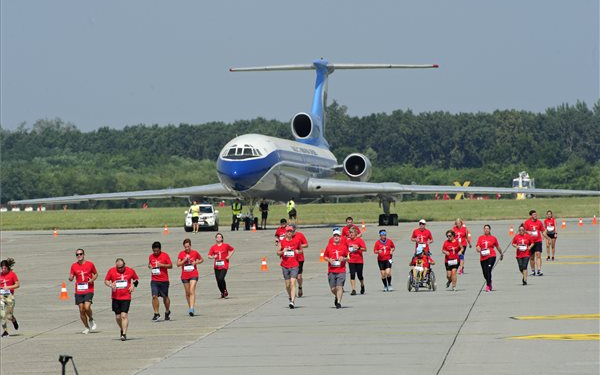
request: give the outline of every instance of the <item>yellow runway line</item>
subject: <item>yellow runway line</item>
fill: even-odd
[[[600,258],[600,256],[596,255],[567,255],[563,256],[559,256],[555,257],[557,259],[596,259]]]
[[[508,337],[508,339],[529,340],[555,340],[578,341],[600,341],[600,334],[593,333],[595,334],[542,334],[536,335],[518,336]]]
[[[531,316],[519,316],[511,317],[511,319],[520,320],[552,320],[575,319],[600,319],[600,314],[561,314],[559,315],[553,315]]]
[[[547,262],[543,264],[548,265],[595,265],[600,264],[600,261],[590,261],[584,262],[586,261],[581,261],[577,262],[577,261],[570,262],[566,262],[560,261],[562,262]]]

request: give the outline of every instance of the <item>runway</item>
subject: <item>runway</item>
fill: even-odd
[[[13,256],[22,287],[17,290],[15,313],[21,327],[15,332],[9,322],[10,337],[1,339],[3,374],[60,373],[59,354],[72,355],[79,374],[186,374],[197,373],[240,374],[346,374],[372,372],[427,374],[505,374],[511,372],[555,374],[598,374],[600,370],[600,228],[589,224],[580,227],[570,220],[567,229],[560,230],[557,245],[557,261],[543,263],[544,277],[529,277],[529,285],[523,287],[512,247],[494,271],[494,292],[481,291],[484,284],[478,257],[472,248],[467,252],[465,274],[459,277],[457,292],[446,291],[441,247],[445,230],[453,227],[451,223],[428,223],[435,241],[432,246],[438,283],[438,291],[407,292],[406,278],[413,245],[408,239],[417,223],[405,223],[386,229],[397,247],[393,268],[394,291],[384,293],[372,249],[379,227],[367,224],[365,263],[366,295],[344,295],[342,309],[336,310],[327,283],[325,263],[319,263],[319,250],[325,247],[332,228],[300,228],[309,241],[304,269],[304,297],[298,299],[294,310],[289,310],[279,265],[273,248],[274,230],[224,232],[225,240],[236,249],[227,278],[230,298],[221,300],[210,261],[200,265],[195,318],[188,315],[179,269],[170,270],[171,285],[172,321],[153,323],[147,263],[152,241],[162,241],[163,249],[175,260],[186,236],[205,258],[215,233],[187,234],[180,228],[170,228],[169,235],[163,235],[163,228],[149,229],[61,231],[56,238],[49,231],[1,232],[2,259]],[[59,301],[60,283],[68,281],[69,271],[77,247],[85,248],[87,260],[94,262],[99,272],[93,308],[99,331],[85,336],[73,298],[73,285],[68,283],[69,301]],[[117,257],[122,257],[142,278],[131,305],[128,341],[121,342],[110,304],[110,290],[103,285],[104,276]],[[508,226],[520,224],[519,220],[489,222],[503,249],[509,244]],[[483,222],[467,222],[475,240],[482,232]],[[260,272],[261,257],[267,256],[269,271]],[[344,289],[350,290],[349,276]],[[70,362],[67,373],[74,373]]]

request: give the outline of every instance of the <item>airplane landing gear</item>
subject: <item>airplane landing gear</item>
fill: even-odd
[[[398,226],[398,214],[390,214],[390,204],[395,202],[394,198],[389,196],[380,196],[379,206],[383,208],[384,213],[379,215],[379,226]]]

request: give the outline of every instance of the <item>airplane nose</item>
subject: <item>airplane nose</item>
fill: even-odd
[[[238,191],[244,191],[250,188],[256,184],[262,175],[261,170],[258,165],[254,165],[253,161],[248,160],[244,161],[234,160],[225,160],[219,159],[217,166],[217,171],[222,182],[231,188]]]

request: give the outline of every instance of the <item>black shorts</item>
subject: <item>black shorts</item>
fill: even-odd
[[[112,299],[112,311],[117,315],[118,315],[122,313],[128,313],[130,306],[131,300],[122,300]]]
[[[303,273],[303,269],[304,261],[298,261],[299,265],[298,269],[298,273],[299,275]]]
[[[531,247],[530,252],[532,254],[536,252],[540,252],[540,254],[543,250],[542,249],[542,242],[535,242],[533,246]]]
[[[380,270],[385,270],[389,268],[392,268],[392,262],[389,260],[379,261],[378,259],[378,265]]]
[[[268,211],[264,212],[261,212],[261,218],[263,219],[267,219],[268,215]]]
[[[547,236],[551,239],[557,238],[556,237],[556,233],[554,232],[547,232]]]
[[[192,223],[198,223],[199,221],[199,217],[192,217]]]
[[[453,269],[457,269],[459,268],[459,264],[453,265],[448,265],[446,262],[445,265],[446,271],[451,271]]]
[[[151,281],[151,292],[152,296],[167,297],[168,297],[169,284],[168,280],[167,282]]]
[[[198,281],[199,278],[197,277],[192,277],[188,279],[181,279],[181,282],[185,284],[190,282],[190,280]]]
[[[521,272],[525,270],[527,270],[530,257],[525,257],[521,258],[516,258],[518,263],[519,269]]]
[[[92,298],[93,300],[94,293],[92,292],[93,293],[79,294],[75,294],[75,304],[78,305],[83,303],[88,302],[91,304],[93,303]]]

